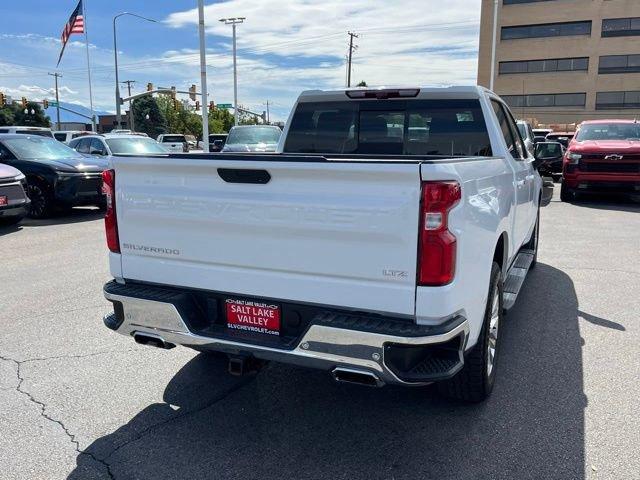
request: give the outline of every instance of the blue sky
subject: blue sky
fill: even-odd
[[[445,6],[435,0],[414,1],[340,0],[228,0],[206,3],[208,85],[211,99],[218,103],[232,103],[233,93],[231,45],[231,28],[218,22],[220,17],[245,16],[247,21],[238,27],[239,104],[261,112],[267,99],[271,104],[272,118],[284,119],[299,92],[306,89],[343,87],[345,83],[345,60],[349,30],[359,32],[352,77],[355,82],[365,79],[369,85],[413,84],[430,85],[475,83],[477,60],[480,0],[448,0]],[[186,89],[192,83],[199,84],[197,15],[196,0],[151,1],[133,0],[85,0],[93,77],[94,103],[98,110],[114,111],[114,84],[112,18],[117,13],[128,11],[154,18],[160,22],[155,24],[124,16],[118,20],[118,48],[121,80],[137,80],[135,91],[143,90],[148,82],[161,86],[175,86]],[[0,91],[15,97],[25,96],[35,100],[53,97],[53,78],[46,73],[55,71],[61,31],[77,0],[22,0],[3,5],[0,39]],[[59,68],[62,100],[89,105],[83,36],[73,35]]]

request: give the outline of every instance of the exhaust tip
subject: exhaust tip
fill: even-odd
[[[169,342],[164,341],[162,337],[155,335],[150,334],[134,333],[133,337],[135,342],[141,345],[145,345],[163,349],[173,349],[176,345]]]
[[[331,371],[334,380],[338,382],[355,384],[372,387],[380,387],[385,384],[376,375],[371,372],[359,370],[340,367],[336,367]]]

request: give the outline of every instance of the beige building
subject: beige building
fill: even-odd
[[[507,101],[517,117],[529,119],[536,124],[569,124],[587,119],[608,118],[640,118],[640,0],[498,0],[498,12],[493,90]],[[480,85],[490,88],[494,9],[494,0],[482,0],[478,79]]]

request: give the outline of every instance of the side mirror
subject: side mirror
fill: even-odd
[[[563,146],[558,142],[540,142],[535,144],[534,157],[534,166],[538,169],[543,163],[561,160],[563,156]]]

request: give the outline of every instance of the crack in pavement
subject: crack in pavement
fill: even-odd
[[[36,399],[32,394],[21,387],[25,379],[22,375],[21,370],[22,364],[32,362],[43,361],[66,358],[83,358],[111,353],[118,350],[81,355],[66,355],[29,359],[21,361],[0,355],[0,359],[12,363],[16,366],[16,375],[18,382],[16,386],[7,388],[12,389],[27,397],[28,400],[39,408],[41,417],[60,426],[79,455],[86,455],[104,467],[109,478],[115,480],[115,476],[111,469],[111,465],[107,460],[123,448],[140,440],[155,430],[170,423],[201,412],[213,406],[242,388],[253,380],[254,376],[248,377],[244,380],[237,383],[212,399],[206,405],[180,413],[161,422],[153,424],[142,430],[133,438],[124,442],[113,449],[103,460],[91,452],[81,449],[75,434],[71,433],[63,422],[50,416],[46,411],[46,404]]]
[[[108,463],[98,458],[90,452],[87,452],[80,449],[79,443],[76,439],[75,435],[70,432],[63,422],[50,416],[46,411],[46,404],[38,400],[30,393],[22,388],[22,385],[25,380],[21,373],[21,367],[24,362],[3,356],[0,356],[2,360],[14,363],[16,366],[16,375],[18,379],[18,383],[15,387],[15,390],[21,394],[27,397],[28,400],[39,408],[41,417],[60,426],[60,427],[69,439],[72,444],[79,455],[86,455],[105,467],[106,472],[110,479],[115,480],[115,478]]]

